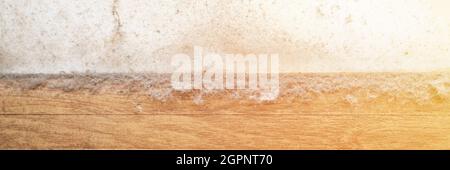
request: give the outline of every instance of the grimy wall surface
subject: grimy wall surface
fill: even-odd
[[[335,72],[420,71],[431,71],[448,70],[450,66],[450,14],[448,10],[449,2],[445,0],[353,0],[335,0],[301,1],[293,0],[263,1],[239,0],[233,1],[215,0],[203,1],[130,0],[0,0],[0,73],[39,73],[84,72],[111,73],[121,72],[171,72],[168,62],[175,53],[191,53],[194,45],[225,53],[280,53],[281,72]]]

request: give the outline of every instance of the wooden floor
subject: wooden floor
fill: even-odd
[[[320,75],[303,75],[294,81],[285,77],[281,79],[282,92],[276,101],[257,101],[246,98],[238,98],[231,92],[224,92],[205,94],[191,92],[183,93],[168,91],[166,80],[146,84],[142,77],[117,77],[104,79],[82,76],[53,77],[49,76],[9,76],[5,75],[0,78],[0,149],[7,149],[450,149],[450,103],[448,91],[450,85],[448,81],[449,74],[439,75],[409,75],[363,75]],[[314,82],[312,86],[305,84],[303,80]],[[344,83],[334,80],[345,78]]]

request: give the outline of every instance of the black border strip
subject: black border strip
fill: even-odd
[[[175,168],[269,168],[296,167],[300,168],[308,166],[321,167],[355,166],[362,163],[366,166],[383,168],[389,164],[409,165],[407,166],[422,164],[428,165],[438,163],[449,164],[450,160],[450,151],[334,151],[320,151],[316,150],[302,151],[287,150],[283,151],[277,150],[266,151],[248,150],[224,150],[220,151],[216,150],[115,150],[113,151],[107,150],[20,150],[16,151],[10,150],[0,151],[0,159],[3,165],[12,163],[15,166],[29,165],[38,166],[55,166],[60,165],[76,167],[90,167],[94,166],[103,167],[125,167],[123,168],[138,167],[149,169],[154,167]],[[265,163],[245,164],[241,160],[239,164],[220,164],[224,157],[228,158],[232,161],[236,161],[236,155],[267,155],[271,155],[271,164]],[[177,160],[184,155],[194,157],[210,157],[210,161],[208,166],[201,165],[177,164]],[[214,158],[218,162],[212,162]]]

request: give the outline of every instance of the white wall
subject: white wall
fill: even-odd
[[[191,53],[193,44],[228,53],[280,53],[281,71],[288,72],[380,71],[428,71],[450,69],[450,11],[450,2],[445,0],[330,0],[306,1],[288,0],[284,1],[218,0],[203,1],[135,0],[0,0],[0,73],[44,73],[75,72],[168,72],[171,68],[167,65],[171,56],[179,52]]]

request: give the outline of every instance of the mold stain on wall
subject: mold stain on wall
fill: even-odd
[[[113,72],[121,73],[130,72],[169,72],[169,68],[162,67],[172,55],[195,45],[229,53],[280,53],[283,72],[361,72],[384,71],[428,71],[448,69],[449,45],[449,13],[439,8],[444,2],[435,0],[425,1],[315,1],[311,2],[287,1],[148,1],[141,0],[77,1],[69,5],[51,0],[45,0],[39,3],[26,0],[3,1],[0,7],[4,11],[1,15],[2,31],[1,46],[7,57],[2,60],[17,60],[20,64],[1,71],[7,73],[23,73],[94,72],[104,73]],[[46,67],[50,62],[54,67]]]

